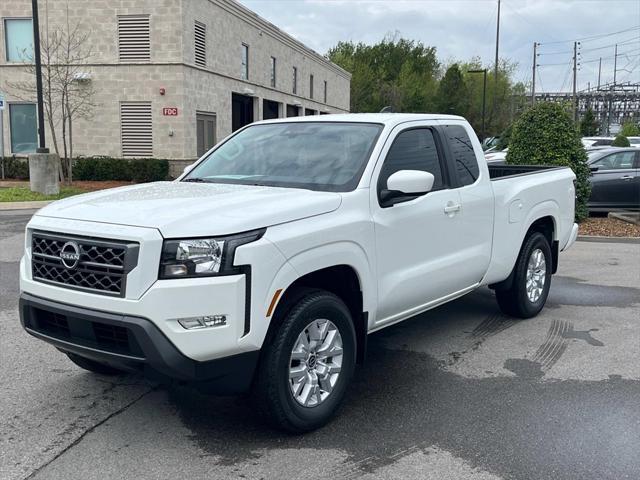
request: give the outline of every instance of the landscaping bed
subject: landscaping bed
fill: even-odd
[[[29,191],[29,181],[20,181],[6,180],[0,182],[0,202],[46,201],[51,200],[56,200],[83,193],[117,187],[131,184],[131,182],[115,181],[80,181],[74,182],[68,186],[62,184],[58,195],[45,195]]]
[[[590,236],[630,237],[640,237],[640,226],[636,225],[616,219],[603,217],[591,217],[580,223],[579,230],[579,235]]]

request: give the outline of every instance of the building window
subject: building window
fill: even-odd
[[[194,28],[195,46],[194,44],[195,52],[195,65],[202,67],[206,67],[206,26],[202,23],[195,21]]]
[[[241,79],[246,80],[248,80],[249,76],[249,46],[245,44],[242,44],[242,50]]]
[[[18,19],[4,19],[6,61],[11,62],[24,62],[31,61],[33,57],[33,30],[31,18],[22,18]]]
[[[150,61],[150,20],[148,15],[127,15],[125,16],[118,16],[118,37],[119,59],[122,62],[143,62]]]
[[[309,96],[312,100],[314,97],[314,76],[312,75],[310,75],[309,80],[310,84],[309,85]]]
[[[270,79],[270,83],[271,87],[275,88],[276,86],[276,59],[275,57],[271,57],[271,62]]]
[[[123,157],[151,157],[153,154],[152,129],[152,115],[151,102],[122,102],[120,106],[121,140]]]
[[[324,88],[323,92],[324,102],[326,105],[327,101],[327,82],[325,79],[324,84]]]
[[[293,68],[293,72],[292,87],[293,85],[292,92],[293,94],[297,94],[297,91],[298,75],[297,67],[294,66]]]
[[[11,150],[12,153],[31,153],[36,151],[37,143],[37,117],[35,104],[9,104],[9,111],[10,130]]]

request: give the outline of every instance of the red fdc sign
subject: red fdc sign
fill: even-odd
[[[177,116],[178,114],[178,108],[176,107],[164,107],[162,111],[164,116]]]

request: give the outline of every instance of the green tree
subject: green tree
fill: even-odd
[[[635,136],[640,136],[640,125],[632,120],[628,120],[622,124],[622,127],[620,131],[620,134],[626,137]]]
[[[619,133],[614,139],[611,145],[617,147],[630,147],[630,143],[627,137],[621,133]]]
[[[391,106],[395,111],[414,112],[428,112],[434,110],[433,100],[437,86],[437,75],[439,68],[435,47],[425,47],[422,43],[395,37],[386,37],[375,45],[355,44],[351,42],[341,42],[328,51],[327,58],[351,73],[351,112],[378,112],[386,106]]]
[[[447,70],[438,87],[436,106],[439,113],[459,115],[466,116],[469,106],[469,96],[464,78],[458,64],[453,64]]]
[[[581,142],[579,133],[569,113],[563,105],[551,102],[540,102],[523,113],[514,124],[506,160],[508,164],[523,165],[554,165],[571,167],[576,176],[576,210],[575,215],[576,221],[580,222],[588,216],[588,209],[587,204],[591,189],[589,180],[590,170],[586,162],[586,153]]]
[[[598,135],[599,131],[599,124],[596,119],[593,110],[589,107],[586,112],[584,116],[581,120],[579,124],[579,131],[582,136],[593,136]]]

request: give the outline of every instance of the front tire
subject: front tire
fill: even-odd
[[[497,302],[502,312],[508,315],[521,318],[530,318],[536,316],[543,308],[547,299],[551,282],[552,255],[548,239],[541,233],[535,232],[526,239],[522,247],[514,268],[511,288],[496,291]]]
[[[260,408],[270,423],[277,428],[293,433],[302,433],[316,429],[327,423],[338,409],[353,375],[356,359],[356,341],[354,327],[349,309],[340,298],[329,292],[318,290],[310,290],[286,313],[271,342],[265,346],[254,386],[254,394]]]

